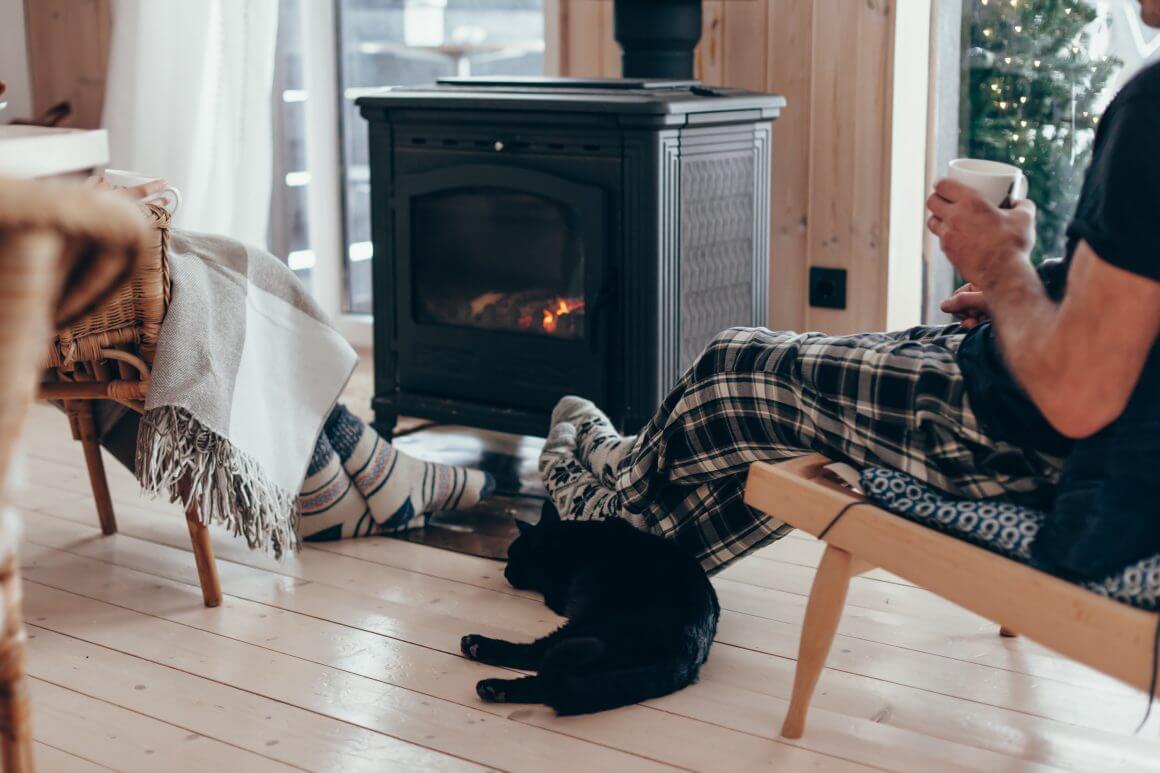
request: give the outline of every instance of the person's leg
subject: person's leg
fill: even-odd
[[[568,423],[576,429],[575,454],[577,461],[606,487],[611,488],[615,486],[620,466],[635,441],[636,436],[621,436],[606,415],[591,401],[573,396],[562,398],[553,411],[551,419],[552,428]]]
[[[956,348],[958,343],[967,332],[958,322],[949,324],[933,326],[918,326],[881,334],[888,338],[900,341],[912,341],[922,343],[937,343]]]
[[[301,536],[308,541],[324,541],[391,533],[423,525],[425,514],[442,510],[469,509],[494,490],[494,478],[482,471],[424,462],[397,451],[339,403],[332,412],[318,441],[298,498]],[[101,442],[128,469],[133,470],[140,416],[132,411],[121,411],[106,420]],[[333,444],[328,432],[338,440]]]
[[[469,509],[494,491],[494,478],[486,472],[419,460],[398,450],[339,403],[325,423],[324,432],[355,487],[365,500],[375,523],[375,533],[392,533],[424,525],[427,515],[435,512]]]
[[[570,424],[576,429],[575,458],[606,488],[615,488],[620,465],[628,455],[637,436],[621,436],[609,418],[591,401],[575,396],[567,396],[560,401],[553,411],[550,426],[555,427],[565,423]],[[963,328],[957,323],[948,325],[916,327],[880,335],[885,339],[923,343],[937,343],[945,345],[964,334]]]
[[[331,445],[325,431],[319,437],[298,498],[300,515],[300,536],[307,541],[326,541],[367,536],[374,533],[375,522],[366,501],[342,465],[340,458]]]
[[[562,518],[569,520],[598,520],[622,514],[614,486],[603,485],[580,460],[577,449],[577,430],[571,423],[561,421],[553,426],[547,438],[539,459],[539,470],[546,490]],[[643,522],[633,521],[637,527],[643,527]]]
[[[1001,495],[1030,496],[1052,482],[1058,470],[1037,456],[992,440],[981,430],[969,406],[954,353],[959,338],[943,329],[843,337],[772,332],[760,329],[734,329],[719,336],[682,379],[631,448],[620,468],[616,491],[595,495],[600,505],[585,505],[589,511],[620,512],[649,530],[679,541],[711,570],[785,533],[785,525],[750,510],[741,499],[745,473],[751,462],[776,460],[815,451],[862,466],[882,465],[900,469],[951,494],[975,498]],[[565,452],[558,447],[548,469],[560,469]],[[575,508],[557,503],[562,515]]]

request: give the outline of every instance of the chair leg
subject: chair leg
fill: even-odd
[[[816,573],[807,605],[801,637],[789,709],[781,730],[781,736],[792,739],[800,738],[803,733],[809,705],[830,649],[846,599],[850,580],[859,569],[849,552],[827,545]]]
[[[33,773],[33,745],[30,727],[30,711],[25,672],[25,634],[23,619],[19,570],[15,559],[10,557],[0,572],[0,584],[3,588],[4,625],[0,646],[0,769],[7,773]]]
[[[67,409],[73,428],[74,438],[81,442],[101,528],[103,534],[108,535],[116,533],[117,527],[93,413],[93,405],[91,401],[74,400],[68,402]]]
[[[186,508],[186,518],[194,557],[205,606],[210,608],[220,606],[222,599],[221,588],[211,541],[209,528],[201,522],[196,503],[191,500],[188,479],[183,479],[179,484],[180,500],[189,502]]]
[[[200,521],[196,505],[191,503],[186,512],[186,517],[194,556],[205,607],[218,607],[222,600],[222,592],[208,527]]]

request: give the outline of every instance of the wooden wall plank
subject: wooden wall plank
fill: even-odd
[[[601,76],[611,78],[620,76],[622,70],[621,57],[621,50],[614,37],[613,8],[611,0],[599,0],[600,12]]]
[[[602,37],[602,3],[597,0],[560,0],[560,24],[563,41],[560,58],[562,75],[578,77],[598,77],[602,74],[603,58],[601,41]]]
[[[545,24],[545,35],[555,34],[554,48],[553,55],[556,66],[555,76],[567,76],[573,74],[574,66],[571,51],[573,40],[575,22],[573,20],[574,12],[572,0],[554,0],[554,24],[552,28]],[[545,45],[546,49],[551,47],[553,43],[546,40]]]
[[[767,21],[766,90],[781,94],[787,98],[787,107],[774,125],[772,154],[773,164],[770,293],[770,326],[775,329],[802,329],[805,324],[806,302],[806,280],[809,249],[808,234],[811,170],[814,139],[811,113],[814,0],[771,0]]]
[[[60,101],[68,100],[74,110],[67,125],[80,128],[96,128],[100,126],[105,90],[111,29],[110,0],[25,0],[25,16],[30,78],[34,113],[39,114]]]
[[[850,255],[863,257],[853,262],[848,279],[848,313],[842,321],[845,332],[885,329],[889,267],[888,236],[890,217],[890,187],[892,140],[893,50],[892,41],[896,0],[867,0],[860,4],[858,41],[856,63],[862,85],[856,97],[854,108],[859,116],[859,130],[855,135],[854,213],[850,237]],[[925,116],[911,118],[925,123]]]
[[[855,139],[863,121],[855,109],[857,95],[862,86],[857,68],[859,13],[861,3],[851,4],[849,0],[815,0],[812,55],[811,126],[813,141],[811,149],[811,186],[809,194],[808,246],[807,265],[850,270],[861,258],[853,253],[851,236],[853,229],[855,191],[852,177],[855,163]],[[827,332],[841,332],[850,311],[807,307],[805,328]]]
[[[695,77],[704,83],[715,86],[724,84],[724,72],[723,65],[725,34],[724,25],[724,0],[703,0],[702,38],[695,52]]]
[[[766,88],[766,59],[770,47],[767,37],[767,18],[770,9],[767,0],[729,0],[723,4],[725,48],[723,60],[723,73],[724,85],[761,91]]]

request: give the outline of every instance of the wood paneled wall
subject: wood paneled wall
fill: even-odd
[[[817,330],[834,333],[882,329],[886,320],[892,84],[892,48],[896,0],[704,0],[703,39],[698,50],[697,76],[709,84],[743,87],[781,93],[789,105],[774,127],[771,262],[771,326],[780,329]],[[558,0],[558,53],[561,75],[618,76],[619,48],[613,39],[611,0]],[[848,272],[848,305],[844,311],[808,307],[807,279],[809,266],[846,268]]]
[[[777,329],[820,330],[833,333],[880,329],[885,325],[887,300],[893,41],[896,4],[907,0],[704,0],[703,37],[698,52],[697,77],[708,83],[781,93],[789,105],[774,126],[771,260],[770,325]],[[74,104],[73,126],[99,126],[107,66],[111,0],[25,0],[34,109],[39,111],[65,98]],[[615,77],[620,71],[620,51],[612,36],[612,0],[556,0],[554,55],[562,75]],[[836,267],[848,269],[847,310],[809,308],[807,281],[809,266]]]
[[[105,91],[111,29],[110,0],[25,0],[25,14],[30,78],[34,113],[38,114],[59,102],[67,100],[72,107],[72,115],[65,125],[81,128],[99,128]]]

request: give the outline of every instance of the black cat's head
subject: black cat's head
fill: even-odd
[[[518,537],[509,547],[505,577],[514,588],[525,590],[543,590],[551,573],[558,533],[562,522],[555,507],[548,501],[543,506],[539,522],[533,525],[517,519]]]

